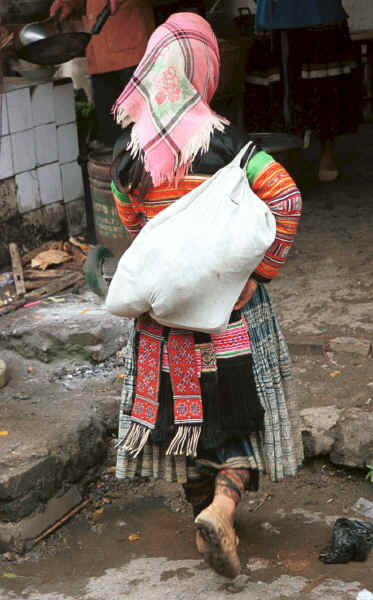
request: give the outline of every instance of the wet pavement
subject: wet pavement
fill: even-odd
[[[119,600],[126,597],[136,600],[222,599],[234,593],[247,600],[282,600],[286,598],[308,600],[353,600],[362,589],[373,590],[373,550],[365,562],[350,562],[346,564],[326,565],[318,560],[319,551],[331,543],[333,526],[337,517],[362,518],[351,509],[359,497],[370,497],[372,486],[356,472],[347,473],[322,462],[307,464],[298,477],[275,485],[263,477],[260,492],[247,494],[237,513],[236,527],[240,540],[239,550],[242,575],[233,583],[211,571],[201,559],[194,545],[194,528],[190,509],[183,499],[181,488],[176,484],[141,482],[130,484],[115,482],[112,468],[105,467],[99,481],[93,485],[89,496],[91,503],[77,516],[24,556],[4,555],[0,561],[0,600]]]

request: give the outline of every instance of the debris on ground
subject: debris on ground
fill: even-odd
[[[353,510],[359,513],[369,519],[373,520],[373,503],[365,498],[359,498],[359,499],[352,507]]]
[[[73,364],[68,366],[67,365],[59,366],[50,375],[48,379],[51,383],[58,381],[63,382],[61,383],[71,382],[76,379],[78,380],[91,379],[97,377],[104,377],[109,379],[107,386],[108,385],[121,385],[121,379],[117,376],[116,371],[124,366],[121,359],[115,356],[112,356],[96,365],[90,363],[77,365]]]
[[[10,243],[9,248],[12,266],[13,278],[16,290],[16,296],[23,296],[25,293],[25,287],[23,270],[22,263],[18,248],[15,243]]]
[[[55,294],[73,286],[82,284],[84,280],[84,266],[90,246],[81,238],[70,237],[67,241],[50,241],[20,257],[16,244],[11,243],[9,247],[12,260],[12,273],[7,271],[0,275],[0,287],[3,291],[0,296],[0,316],[18,308],[33,306],[40,299],[51,297]]]
[[[333,564],[346,563],[350,561],[365,561],[373,545],[373,524],[366,523],[356,520],[350,520],[345,518],[341,518],[336,520],[333,531],[332,545],[322,550],[319,555],[319,559],[326,564]]]
[[[251,510],[251,512],[255,512],[259,510],[265,503],[266,501],[271,499],[271,494],[267,493],[265,493],[263,497],[259,501]]]
[[[272,534],[278,535],[281,533],[279,529],[275,527],[270,523],[269,522],[265,522],[261,524],[261,528],[268,532]]]
[[[251,558],[247,563],[246,566],[249,571],[254,571],[266,569],[271,565],[271,561],[270,560],[266,558],[254,557],[255,558]]]
[[[82,240],[70,237],[68,241],[58,241],[48,242],[44,244],[39,248],[32,251],[23,256],[22,262],[25,267],[29,265],[33,271],[35,276],[40,271],[46,271],[51,267],[69,262],[74,263],[67,266],[67,270],[75,270],[81,266],[84,262],[89,250],[89,245]],[[56,276],[55,272],[52,276]]]
[[[72,260],[72,255],[62,250],[48,250],[43,252],[42,252],[32,259],[31,264],[31,269],[37,269],[46,270],[49,266],[54,265],[58,265]]]
[[[77,506],[68,512],[64,517],[60,519],[56,522],[39,536],[35,539],[33,545],[35,545],[46,538],[60,527],[73,516],[75,515],[88,505],[90,503],[90,499],[86,499]]]
[[[373,593],[366,589],[362,589],[358,594],[356,600],[373,600]]]

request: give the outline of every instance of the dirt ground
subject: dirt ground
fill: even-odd
[[[270,285],[270,290],[283,330],[290,343],[300,407],[335,405],[339,407],[356,406],[373,408],[373,359],[349,350],[338,353],[329,351],[328,344],[332,338],[349,336],[359,340],[373,340],[373,168],[373,125],[365,125],[358,136],[341,139],[337,146],[337,157],[341,165],[341,178],[327,187],[315,181],[318,146],[313,145],[293,172],[304,198],[304,212],[295,246],[280,277]],[[91,577],[138,557],[166,557],[171,560],[200,558],[194,546],[194,527],[190,509],[184,501],[181,488],[175,484],[145,482],[121,483],[114,480],[112,440],[108,440],[108,453],[99,478],[86,489],[85,497],[90,499],[88,506],[25,556],[3,555],[0,561],[1,589],[9,593],[9,598],[38,598],[37,593],[68,589],[78,599],[82,579]],[[345,565],[325,565],[318,559],[319,551],[331,542],[333,525],[337,517],[363,518],[351,508],[360,497],[373,501],[373,484],[365,480],[365,472],[340,468],[319,457],[307,463],[296,478],[275,484],[262,477],[260,491],[246,497],[239,508],[237,520],[242,570],[253,579],[268,582],[281,575],[300,575],[316,583],[329,578],[360,583],[373,592],[373,550],[366,562],[350,562]],[[176,575],[180,579],[189,575],[181,569]],[[35,595],[28,595],[30,585],[35,590]],[[3,573],[14,573],[8,579]]]
[[[338,139],[336,153],[342,176],[330,185],[318,183],[316,177],[318,146],[316,142],[298,161],[294,170],[294,175],[303,197],[303,212],[295,244],[281,273],[270,285],[271,297],[275,304],[280,323],[288,341],[291,350],[300,405],[304,407],[334,405],[339,407],[352,406],[369,406],[373,399],[373,360],[353,352],[346,345],[346,352],[328,352],[328,341],[337,337],[350,337],[359,340],[373,341],[373,172],[372,168],[373,144],[373,125],[364,125],[357,136],[348,136]]]
[[[107,439],[107,459],[98,480],[90,484],[87,493],[90,503],[76,516],[23,556],[3,555],[0,561],[0,592],[12,594],[3,598],[38,598],[40,594],[68,592],[75,598],[80,598],[79,591],[84,581],[102,576],[108,569],[114,569],[138,558],[164,557],[171,562],[199,558],[194,542],[195,533],[191,511],[183,496],[181,485],[162,482],[149,482],[139,479],[121,484],[115,480],[113,469],[115,458],[112,439]],[[268,583],[284,575],[304,577],[316,586],[325,580],[359,581],[362,587],[373,590],[373,551],[366,562],[351,562],[343,565],[323,564],[318,558],[319,552],[331,543],[333,526],[337,517],[363,518],[351,508],[360,497],[372,498],[372,485],[363,478],[361,472],[337,468],[324,460],[317,459],[306,464],[296,478],[275,484],[262,477],[260,491],[256,493],[248,493],[238,509],[236,526],[240,541],[239,552],[243,574],[248,575],[250,580]],[[188,569],[180,568],[175,572],[171,569],[162,573],[163,578],[188,577]],[[5,576],[13,573],[12,579]],[[205,568],[202,562],[199,568]]]

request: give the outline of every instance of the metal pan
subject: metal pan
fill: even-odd
[[[34,23],[26,26],[18,33],[17,37],[16,52],[19,57],[29,62],[41,65],[55,65],[63,63],[80,56],[84,56],[85,50],[92,36],[99,34],[103,26],[110,15],[110,3],[109,0],[97,17],[96,21],[90,33],[82,32],[69,32],[65,33],[61,32],[49,34],[42,25],[42,23]]]

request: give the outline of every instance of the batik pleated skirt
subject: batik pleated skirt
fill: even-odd
[[[298,411],[291,374],[291,364],[286,343],[279,328],[265,285],[260,285],[250,302],[242,310],[242,316],[247,328],[251,352],[250,359],[247,363],[248,377],[236,377],[251,390],[239,390],[226,400],[232,407],[237,397],[246,398],[248,402],[259,402],[264,414],[261,427],[254,427],[249,419],[246,432],[242,429],[224,436],[224,432],[216,430],[216,436],[211,435],[211,426],[205,429],[210,433],[200,439],[196,457],[167,455],[168,440],[163,439],[161,432],[154,431],[141,453],[135,458],[122,446],[131,425],[131,412],[135,395],[137,348],[135,322],[131,330],[124,360],[124,379],[120,407],[116,476],[121,480],[139,475],[144,477],[161,478],[182,483],[194,479],[199,471],[204,469],[247,468],[257,472],[266,472],[274,482],[294,475],[303,459],[303,449]],[[164,392],[160,394],[159,403],[167,402],[168,374],[163,372],[162,377]],[[203,419],[214,419],[213,408],[211,404]],[[201,382],[202,396],[207,388]]]

